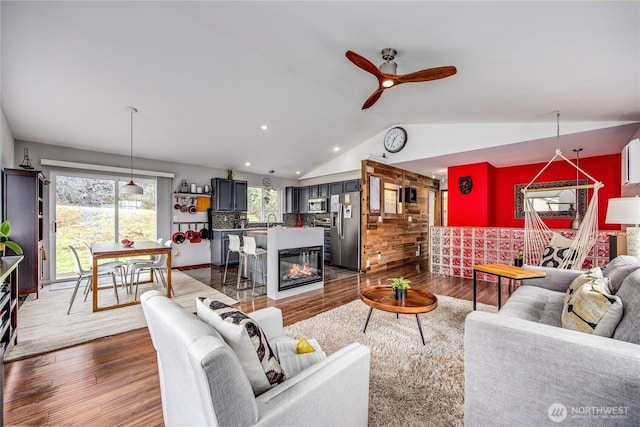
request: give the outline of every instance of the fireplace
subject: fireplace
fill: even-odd
[[[279,266],[278,273],[279,277],[278,284],[278,292],[312,283],[323,281],[323,246],[312,246],[314,247],[292,248],[278,250],[278,256]]]

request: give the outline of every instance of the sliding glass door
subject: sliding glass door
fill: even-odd
[[[59,173],[52,174],[52,180],[55,185],[55,205],[52,214],[53,222],[51,247],[55,249],[52,259],[51,281],[55,281],[75,276],[74,267],[69,245],[77,249],[84,267],[88,267],[89,255],[82,243],[119,241],[125,238],[136,241],[156,239],[157,210],[156,205],[156,179],[135,178],[136,183],[144,188],[144,195],[119,194],[119,187],[129,182],[128,178],[109,177],[86,174]]]

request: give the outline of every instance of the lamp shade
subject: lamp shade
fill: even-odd
[[[143,194],[143,188],[137,185],[131,180],[129,183],[120,187],[120,193],[127,194]]]
[[[640,224],[640,197],[624,197],[622,198],[613,198],[609,199],[605,223],[610,224],[633,224],[635,225]]]

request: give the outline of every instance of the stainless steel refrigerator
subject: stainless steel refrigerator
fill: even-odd
[[[360,192],[349,192],[331,196],[330,204],[331,217],[330,260],[330,264],[356,270],[360,269]]]

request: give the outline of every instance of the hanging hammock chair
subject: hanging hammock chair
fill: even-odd
[[[605,185],[601,182],[596,180],[568,159],[561,153],[557,142],[555,154],[552,158],[522,190],[525,203],[525,221],[524,256],[525,264],[551,266],[558,268],[580,270],[587,256],[597,241],[598,223],[598,191]],[[593,193],[588,205],[581,223],[573,239],[569,239],[549,229],[540,217],[534,208],[531,199],[527,197],[527,193],[538,191],[567,190],[572,189],[578,191],[582,189],[593,189]],[[591,180],[592,184],[587,184],[541,189],[532,189],[531,186],[549,166],[553,162],[558,158],[562,159]],[[558,114],[558,141],[559,139],[559,112]],[[576,213],[579,208],[576,204]]]

